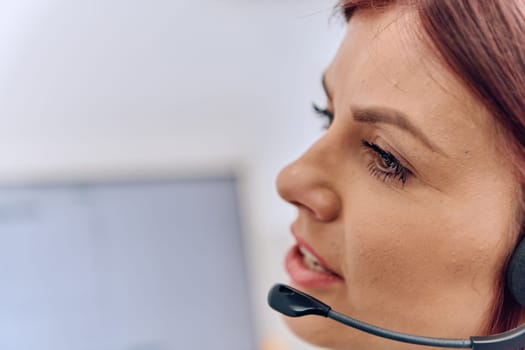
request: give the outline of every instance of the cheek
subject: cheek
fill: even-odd
[[[381,201],[364,201],[345,212],[345,272],[348,283],[348,299],[352,308],[366,317],[376,310],[378,319],[385,319],[385,314],[403,314],[410,318],[431,314],[444,320],[452,317],[460,310],[479,316],[486,312],[495,291],[496,280],[500,272],[500,265],[506,250],[501,237],[504,220],[491,222],[480,222],[478,210],[454,207],[453,202],[432,207],[432,203],[404,204],[398,200],[390,203],[385,195]],[[476,310],[473,314],[469,308]]]
[[[372,294],[376,294],[379,299],[394,291],[396,298],[388,298],[387,300],[409,299],[417,294],[417,287],[433,276],[442,276],[441,271],[444,267],[446,257],[441,254],[436,254],[436,241],[431,244],[428,240],[421,238],[435,229],[422,218],[408,221],[405,213],[393,211],[382,211],[376,205],[376,212],[389,212],[388,216],[370,215],[371,211],[363,208],[363,212],[354,211],[346,238],[346,255],[348,279],[353,286],[352,295],[357,301],[369,300],[373,302]],[[435,259],[434,255],[439,255],[439,262]]]

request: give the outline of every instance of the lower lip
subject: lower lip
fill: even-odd
[[[303,258],[299,250],[299,246],[295,245],[288,251],[285,261],[285,267],[293,283],[301,287],[308,288],[321,288],[330,286],[337,283],[341,283],[343,280],[341,277],[331,274],[313,271],[307,268],[303,260]]]

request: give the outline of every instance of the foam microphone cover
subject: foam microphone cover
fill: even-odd
[[[514,251],[509,263],[507,270],[507,287],[515,299],[520,305],[525,306],[525,239],[522,239]]]

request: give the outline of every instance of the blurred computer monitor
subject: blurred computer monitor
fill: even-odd
[[[67,183],[49,185],[0,186],[0,349],[7,350],[163,350],[178,349],[240,350],[255,349],[255,344],[239,213],[237,183],[234,176],[158,180]]]

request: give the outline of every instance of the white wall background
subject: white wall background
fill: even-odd
[[[247,254],[250,260],[253,305],[260,339],[284,337],[291,350],[308,348],[288,335],[276,314],[266,307],[266,293],[271,283],[285,278],[282,268],[284,253],[291,241],[288,228],[295,211],[279,199],[274,188],[274,177],[284,164],[300,154],[320,133],[322,122],[313,116],[310,105],[312,101],[324,102],[320,81],[321,73],[337,49],[344,28],[340,18],[332,16],[335,1],[329,0],[200,0],[148,0],[102,0],[81,1],[51,0],[0,0],[0,181],[4,183],[64,179],[203,173],[215,170],[240,169],[244,183],[243,198],[248,239]]]

